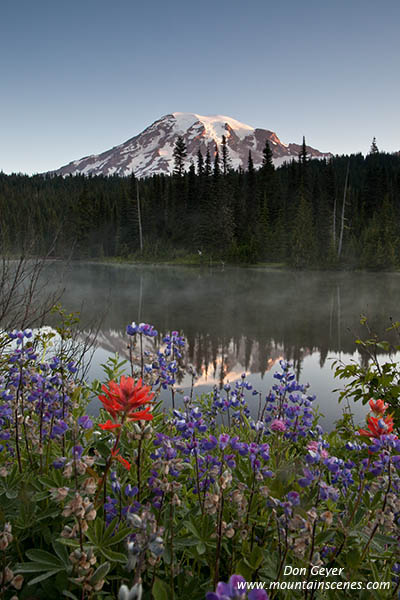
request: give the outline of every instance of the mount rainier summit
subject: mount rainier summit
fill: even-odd
[[[268,138],[276,167],[297,157],[302,147],[298,144],[285,144],[270,130],[255,128],[224,115],[204,116],[193,113],[176,112],[167,115],[156,121],[142,132],[123,143],[98,155],[91,155],[72,162],[53,172],[59,175],[99,175],[110,176],[114,175],[127,176],[134,172],[136,177],[142,178],[158,174],[171,174],[173,167],[173,149],[179,135],[183,137],[187,150],[186,164],[196,163],[196,156],[200,148],[204,158],[208,148],[213,159],[216,145],[220,146],[223,134],[225,135],[232,168],[246,168],[250,149],[255,168],[261,166],[263,156],[262,152]],[[323,153],[307,145],[307,150],[310,157],[320,159],[332,157],[331,153]]]

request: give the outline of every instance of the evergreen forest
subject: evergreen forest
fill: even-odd
[[[305,140],[299,158],[276,169],[273,164],[271,147],[266,142],[262,168],[255,169],[250,151],[246,169],[232,170],[225,138],[221,146],[208,150],[204,157],[199,151],[196,162],[187,167],[186,152],[182,139],[178,139],[174,152],[174,172],[170,175],[156,175],[138,181],[135,177],[75,176],[0,174],[0,226],[3,251],[13,254],[22,252],[61,258],[92,259],[172,260],[217,261],[248,264],[263,263],[284,264],[294,268],[390,269],[400,267],[400,154],[380,153],[374,140],[369,155],[336,156],[329,160],[309,160]]]

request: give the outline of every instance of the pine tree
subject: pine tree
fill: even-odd
[[[245,232],[245,257],[246,262],[256,262],[258,259],[259,251],[257,229],[260,219],[259,200],[257,192],[257,185],[256,174],[252,157],[251,151],[249,151],[248,158],[248,168],[245,176],[246,186],[246,195],[245,200],[247,229]]]
[[[269,171],[274,170],[273,157],[273,155],[268,139],[266,139],[265,146],[263,150],[263,154],[262,169],[265,171]]]
[[[207,147],[206,157],[205,162],[204,171],[204,173],[208,178],[211,174],[211,158],[209,148]]]
[[[203,156],[200,149],[199,148],[197,155],[197,174],[200,178],[203,175],[204,171],[204,161]]]
[[[302,148],[299,154],[299,162],[304,165],[305,164],[307,163],[309,159],[306,145],[305,136],[303,136]]]
[[[218,177],[220,174],[220,164],[219,155],[218,146],[219,145],[215,144],[215,149],[214,166],[214,170],[213,172],[214,176]]]
[[[226,175],[231,167],[231,163],[229,155],[229,152],[225,135],[223,135],[222,138],[222,162],[223,174]]]
[[[185,159],[187,155],[187,151],[186,146],[184,140],[182,136],[178,136],[177,140],[175,144],[173,152],[174,164],[174,168],[173,172],[175,176],[182,177],[184,173]]]
[[[291,264],[296,268],[305,268],[313,265],[316,258],[316,247],[313,222],[313,217],[311,204],[303,194],[302,194],[298,208],[293,232],[291,241],[292,243],[290,255]]]
[[[379,150],[376,141],[376,137],[373,137],[373,138],[370,150],[370,154],[379,154]]]
[[[254,165],[252,157],[251,150],[249,150],[248,157],[248,165],[247,169],[249,176],[253,178],[254,176]]]

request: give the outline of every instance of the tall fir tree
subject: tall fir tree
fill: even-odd
[[[228,175],[227,174],[231,167],[231,162],[226,137],[224,134],[222,137],[222,170],[224,175]]]
[[[305,164],[309,159],[306,143],[305,138],[305,136],[303,136],[303,138],[301,150],[299,154],[299,161],[301,164]]]
[[[376,140],[376,137],[373,137],[372,144],[371,142],[370,154],[379,154],[379,151]]]
[[[173,172],[175,176],[182,177],[185,170],[185,161],[187,153],[186,145],[182,136],[178,136],[177,140],[175,144],[173,152],[174,164],[174,168]]]
[[[316,260],[316,242],[314,233],[313,214],[311,203],[304,195],[301,195],[291,239],[290,261],[292,266],[296,268],[303,269],[314,265]]]
[[[204,161],[202,153],[200,149],[200,147],[197,153],[197,175],[201,178],[204,172]]]
[[[263,151],[262,170],[268,172],[275,169],[274,168],[273,159],[273,155],[268,139],[266,139],[265,145]]]

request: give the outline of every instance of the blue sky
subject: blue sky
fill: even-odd
[[[0,171],[35,173],[57,168],[77,158],[106,150],[137,134],[161,116],[176,111],[227,115],[254,126],[274,130],[283,142],[300,142],[304,133],[309,144],[321,150],[335,153],[368,152],[372,137],[376,136],[379,149],[391,152],[400,150],[400,56],[399,39],[400,3],[396,0],[377,0],[287,1],[278,6],[278,0],[219,0],[187,1],[85,0],[54,1],[40,0],[2,0],[0,27]]]

